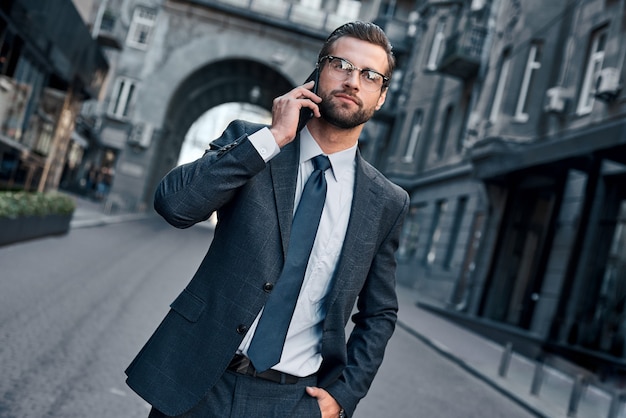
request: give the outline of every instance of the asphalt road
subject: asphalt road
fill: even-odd
[[[148,416],[149,406],[125,386],[123,371],[166,313],[169,304],[188,281],[200,262],[212,236],[211,230],[203,226],[177,231],[158,218],[97,227],[75,229],[65,236],[42,239],[0,248],[0,418],[136,418]],[[399,327],[390,343],[384,363],[369,395],[361,403],[354,418],[408,417],[503,417],[512,418],[533,416],[519,406],[443,357]]]

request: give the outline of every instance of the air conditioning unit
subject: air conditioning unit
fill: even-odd
[[[565,112],[569,101],[569,97],[565,88],[560,86],[554,86],[556,87],[549,88],[546,92],[546,101],[544,106],[544,110],[549,113],[554,113],[561,114]]]
[[[481,10],[484,9],[484,8],[486,4],[486,0],[472,0],[471,3],[470,9],[472,12],[476,12]]]
[[[621,89],[619,77],[620,78],[619,70],[616,68],[608,67],[600,70],[600,71],[596,79],[594,96],[603,101],[611,101],[617,97]]]
[[[152,140],[153,130],[153,126],[148,123],[137,123],[134,127],[131,134],[129,138],[129,143],[138,147],[146,149],[150,146]]]

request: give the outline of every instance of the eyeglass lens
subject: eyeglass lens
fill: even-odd
[[[324,58],[328,60],[331,76],[338,80],[343,80],[352,74],[353,71],[359,71],[359,75],[362,85],[366,90],[375,91],[381,88],[386,78],[381,74],[373,70],[363,69],[358,68],[348,61],[342,58],[330,56]]]

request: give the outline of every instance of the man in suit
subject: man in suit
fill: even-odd
[[[273,100],[271,127],[234,120],[199,160],[174,169],[163,178],[155,194],[155,208],[170,224],[183,229],[205,220],[216,210],[218,221],[210,248],[192,280],[171,305],[170,312],[126,371],[129,386],[153,406],[150,416],[263,418],[286,417],[351,417],[360,399],[365,396],[380,365],[388,341],[394,330],[398,308],[395,290],[395,253],[409,201],[407,193],[387,180],[360,156],[357,146],[362,126],[384,103],[395,61],[385,33],[373,23],[353,22],[341,26],[329,36],[319,55],[317,95],[311,91],[316,81],[308,82]],[[322,172],[326,196],[314,239],[293,312],[287,320],[286,336],[279,344],[279,358],[266,370],[257,363],[256,356],[264,355],[271,342],[258,343],[270,332],[262,330],[263,314],[270,316],[272,297],[287,280],[280,276],[290,252],[300,245],[294,211],[305,198],[303,188],[320,154],[328,157],[331,167]],[[311,109],[313,116],[302,131],[296,131],[301,109]],[[352,314],[354,326],[346,342],[345,327]]]

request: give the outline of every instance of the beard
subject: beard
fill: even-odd
[[[351,129],[363,124],[369,120],[373,115],[375,111],[375,108],[364,108],[361,100],[357,99],[359,108],[355,111],[350,111],[346,105],[332,100],[335,93],[350,94],[344,91],[331,91],[330,93],[322,96],[322,101],[319,105],[320,112],[323,119],[330,124],[341,129]]]

